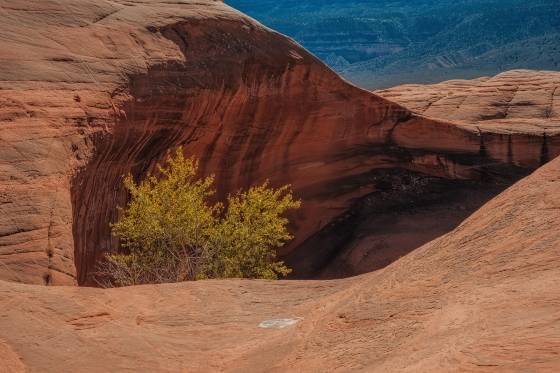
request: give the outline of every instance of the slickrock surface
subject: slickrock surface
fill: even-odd
[[[508,180],[478,183],[432,179],[416,174],[406,174],[401,171],[389,173],[371,182],[379,188],[350,212],[348,220],[337,229],[335,237],[344,237],[335,241],[330,235],[316,244],[324,255],[318,258],[319,250],[298,250],[288,256],[297,273],[305,273],[312,278],[334,278],[368,272],[382,267],[422,245],[452,230],[482,205],[512,183]],[[534,133],[543,135],[543,143],[547,144],[549,136],[560,131],[560,72],[519,70],[504,73],[492,78],[482,78],[474,80],[456,80],[433,85],[407,85],[377,92],[388,99],[393,100],[421,114],[481,131],[502,132],[512,144],[518,133]],[[413,141],[420,141],[419,131],[410,131],[417,136]],[[547,159],[545,146],[543,148],[543,162]]]
[[[399,103],[414,111],[429,117],[438,118],[466,124],[476,125],[482,129],[502,130],[507,133],[513,132],[560,133],[560,71],[511,70],[492,77],[484,77],[472,80],[453,80],[431,85],[412,84],[399,86],[375,92],[386,98]]]
[[[204,173],[216,173],[220,195],[269,178],[274,185],[290,183],[303,202],[303,209],[293,218],[296,240],[283,254],[296,251],[300,244],[350,207],[353,201],[373,191],[366,175],[374,169],[395,167],[453,179],[479,179],[497,164],[531,169],[560,153],[560,139],[551,128],[548,138],[539,131],[482,129],[419,117],[405,108],[348,84],[298,45],[217,1],[44,0],[40,1],[0,0],[0,279],[39,284],[89,283],[92,267],[105,250],[116,250],[119,242],[110,236],[109,223],[117,218],[117,205],[125,205],[126,199],[120,177],[129,172],[141,178],[172,148],[183,144],[186,152],[200,157]]]
[[[206,281],[159,286],[147,286],[107,290],[72,287],[48,287],[0,282],[0,352],[13,363],[16,356],[29,372],[115,372],[128,371],[203,372],[216,371],[239,372],[464,372],[557,372],[560,368],[560,234],[560,159],[557,159],[495,198],[452,232],[426,245],[382,270],[355,278],[335,281]],[[265,329],[258,327],[261,322],[275,319],[298,319],[297,324],[281,329]]]

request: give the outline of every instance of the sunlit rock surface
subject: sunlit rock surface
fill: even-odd
[[[0,356],[14,372],[118,372],[122,371],[191,372],[225,371],[230,372],[349,372],[441,372],[458,371],[481,372],[556,372],[560,366],[559,350],[560,322],[560,234],[560,162],[558,158],[491,201],[452,232],[428,244],[379,271],[350,279],[331,281],[205,281],[168,285],[154,285],[108,290],[74,287],[49,287],[0,282]],[[300,320],[295,324],[279,329],[265,329],[258,327],[263,321],[277,319]]]
[[[117,218],[117,205],[125,205],[127,196],[122,187],[122,175],[130,172],[142,178],[170,149],[182,145],[187,153],[200,157],[203,173],[216,175],[219,196],[270,178],[272,185],[292,184],[296,195],[303,200],[303,208],[292,218],[295,241],[280,254],[287,257],[308,242],[304,252],[316,258],[319,248],[307,240],[349,209],[355,201],[376,190],[368,175],[379,169],[397,169],[449,179],[477,180],[500,167],[531,170],[560,152],[560,139],[552,128],[532,132],[512,125],[509,130],[425,118],[369,92],[350,85],[291,40],[264,27],[219,1],[191,0],[170,2],[85,0],[28,2],[1,0],[0,31],[0,215],[0,279],[39,284],[90,284],[93,267],[106,250],[118,250],[118,240],[110,235],[109,223]]]

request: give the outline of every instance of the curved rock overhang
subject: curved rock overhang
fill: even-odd
[[[6,0],[3,4],[8,16],[1,28],[10,28],[10,38],[0,41],[0,49],[14,51],[0,71],[1,148],[0,153],[0,205],[3,215],[0,219],[1,278],[25,282],[56,284],[91,284],[90,273],[104,252],[118,250],[118,241],[110,235],[109,223],[117,219],[117,206],[125,205],[127,197],[120,179],[129,172],[139,179],[164,158],[168,150],[182,145],[188,154],[200,157],[203,174],[215,174],[219,196],[267,179],[274,185],[291,184],[297,196],[303,200],[303,208],[292,218],[295,241],[280,254],[287,256],[336,217],[346,212],[359,199],[376,190],[366,175],[378,169],[403,169],[430,176],[466,180],[474,180],[519,169],[531,170],[560,152],[560,138],[554,134],[508,131],[474,127],[420,116],[399,105],[348,84],[293,41],[266,28],[217,1],[187,1],[172,3],[139,3],[74,0],[65,13],[58,12],[65,2],[43,1],[39,9],[21,8]]]

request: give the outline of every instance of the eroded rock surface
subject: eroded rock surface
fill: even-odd
[[[210,281],[106,290],[74,287],[48,287],[0,282],[0,338],[10,347],[8,358],[18,356],[29,372],[107,372],[132,371],[323,372],[441,372],[458,371],[481,372],[557,372],[560,368],[560,288],[560,234],[560,159],[557,159],[495,198],[453,231],[413,252],[382,270],[355,278],[332,281]],[[282,329],[262,329],[258,324],[272,319],[291,319],[300,321]]]
[[[560,133],[560,71],[511,70],[492,77],[483,77],[471,80],[453,80],[431,85],[412,84],[399,86],[375,92],[386,98],[399,103],[414,111],[429,117],[449,120],[467,125],[479,126],[481,130],[488,129],[502,130],[506,133],[513,132]]]
[[[331,220],[347,211],[354,201],[375,190],[366,176],[378,168],[399,168],[432,176],[471,180],[480,178],[499,165],[532,169],[560,152],[560,139],[555,128],[532,131],[476,126],[426,118],[376,95],[349,85],[294,42],[264,27],[218,1],[204,0],[164,1],[48,0],[37,2],[2,0],[0,30],[0,189],[0,278],[22,282],[52,284],[89,283],[92,269],[105,250],[118,250],[118,241],[110,236],[109,223],[116,219],[118,205],[125,205],[127,196],[121,185],[121,175],[131,172],[138,177],[144,176],[172,148],[183,145],[186,152],[200,157],[204,174],[216,173],[220,195],[269,178],[274,185],[290,183],[305,207],[293,218],[296,240],[281,254],[288,255]]]
[[[319,233],[287,257],[295,272],[313,278],[333,278],[368,272],[382,267],[426,243],[452,230],[487,201],[511,184],[523,170],[511,168],[507,171],[501,166],[488,171],[479,181],[446,180],[400,170],[379,170],[370,177],[370,183],[375,186],[375,191],[355,204],[347,213],[340,217],[338,225]],[[504,73],[492,78],[488,77],[472,80],[455,80],[433,85],[405,85],[376,92],[386,98],[395,101],[420,114],[474,128],[481,131],[500,131],[507,135],[513,151],[514,138],[521,133],[542,133],[544,145],[548,141],[547,136],[556,134],[560,128],[559,106],[560,72],[518,70]],[[542,161],[546,162],[550,157],[546,146],[542,146]],[[482,160],[475,160],[474,164],[481,164]],[[518,148],[524,145],[517,143]]]

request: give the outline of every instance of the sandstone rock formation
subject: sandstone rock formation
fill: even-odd
[[[309,266],[302,250],[289,256],[296,269],[304,267],[304,272],[314,277],[342,277],[349,274],[364,273],[380,268],[403,255],[451,230],[511,182],[511,178],[476,183],[435,179],[397,172],[384,176],[370,182],[380,187],[356,207],[336,232],[345,239],[333,242],[333,257],[328,256],[322,261],[312,256]],[[376,92],[389,100],[393,100],[422,115],[470,127],[480,131],[503,132],[512,143],[523,133],[543,134],[543,144],[548,142],[548,137],[560,132],[560,72],[518,70],[503,73],[495,77],[486,77],[474,80],[460,80],[431,85],[406,85]],[[543,163],[551,157],[543,145],[542,152]],[[329,236],[329,242],[322,242],[322,247],[328,247],[333,240]],[[412,131],[416,136],[412,141],[421,141],[417,131]]]
[[[1,0],[0,54],[0,278],[29,283],[59,284],[88,283],[94,263],[107,250],[116,250],[119,242],[110,236],[109,223],[117,218],[117,206],[127,202],[120,176],[129,172],[141,178],[172,148],[182,144],[187,152],[200,158],[204,172],[216,174],[220,195],[269,178],[273,184],[290,183],[305,205],[294,221],[295,242],[281,254],[297,251],[301,244],[373,189],[367,177],[372,170],[394,168],[454,179],[480,179],[498,164],[531,169],[560,153],[560,138],[552,128],[535,131],[481,127],[425,118],[378,96],[349,85],[294,42],[262,26],[219,1],[205,0],[164,1],[52,0],[33,2]]]
[[[229,372],[441,372],[458,371],[481,372],[557,372],[560,368],[560,288],[560,233],[560,159],[556,159],[494,199],[452,232],[426,245],[382,270],[350,279],[331,281],[211,281],[105,290],[73,287],[48,287],[0,282],[0,342],[2,358],[8,346],[8,360],[18,358],[29,372],[185,371],[192,372],[224,371]],[[285,318],[299,320],[297,324],[281,329],[261,329],[261,321]]]
[[[543,139],[540,151],[543,163],[553,158],[548,149],[548,137],[557,135],[560,131],[560,73],[551,71],[514,70],[500,74],[491,78],[481,78],[470,81],[458,80],[432,85],[405,85],[376,92],[386,98],[400,103],[424,116],[452,122],[461,127],[467,127],[482,133],[489,132],[499,133],[508,138],[507,154],[503,154],[504,148],[489,150],[494,147],[493,139],[484,144],[485,151],[494,152],[495,157],[511,157],[514,152],[531,145],[523,135],[528,134],[540,135]],[[404,134],[408,142],[421,141]],[[539,156],[533,153],[530,157]]]
[[[482,130],[500,130],[506,133],[517,133],[521,132],[547,134],[554,134],[560,132],[560,71],[511,70],[492,77],[483,77],[472,80],[453,80],[431,85],[408,84],[375,92],[388,99],[400,103],[415,112],[430,117],[478,127]]]

